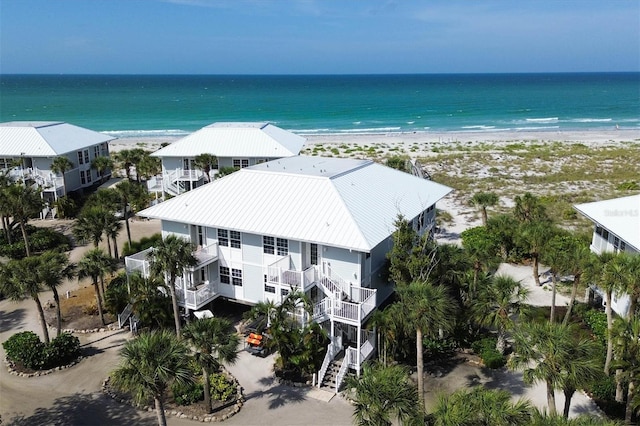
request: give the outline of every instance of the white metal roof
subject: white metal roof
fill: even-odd
[[[398,214],[413,218],[450,192],[452,188],[365,160],[296,156],[265,163],[241,170],[140,212],[141,216],[185,223],[311,242],[368,252],[394,232],[394,222]]]
[[[628,245],[640,251],[640,195],[625,197],[576,205],[575,208],[582,214],[595,223],[601,226],[617,236]]]
[[[203,153],[209,153],[221,157],[248,157],[279,158],[297,155],[307,139],[265,122],[257,123],[229,122],[221,122],[211,124],[151,154],[157,157],[194,157]]]
[[[0,123],[0,156],[11,157],[25,156],[30,157],[41,157],[56,156],[97,144],[113,140],[113,137],[81,127],[62,122],[33,122],[17,121]]]

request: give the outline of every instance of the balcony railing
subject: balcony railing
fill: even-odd
[[[322,321],[331,317],[339,321],[357,325],[362,324],[363,320],[376,308],[376,292],[374,289],[367,298],[360,303],[349,302],[330,297],[326,297],[314,305],[313,318],[317,321]]]
[[[148,256],[152,252],[153,248],[149,248],[147,249],[129,256],[125,256],[125,269],[128,274],[139,272],[143,277],[148,278],[150,275],[150,264]]]
[[[181,288],[180,294],[184,297],[178,300],[187,308],[190,309],[198,309],[208,303],[219,295],[218,290],[218,281],[209,282],[207,281],[194,288],[188,289],[183,292]]]
[[[213,262],[218,259],[218,243],[213,243],[207,246],[199,247],[193,254],[198,262],[196,266],[191,270],[199,268]]]
[[[303,271],[299,271],[291,269],[291,258],[287,255],[267,267],[267,278],[269,283],[289,286],[292,288],[299,289],[306,292],[313,284],[316,280],[316,271],[314,266],[312,266]]]

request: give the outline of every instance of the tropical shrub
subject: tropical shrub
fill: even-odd
[[[453,339],[447,338],[443,339],[427,337],[423,339],[423,345],[424,355],[428,360],[444,359],[452,357],[454,353],[457,348],[457,343]]]
[[[585,324],[590,328],[594,335],[598,337],[601,342],[606,342],[607,324],[607,320],[606,313],[602,311],[594,309],[590,309],[583,311],[581,310],[579,311]]]
[[[204,394],[203,383],[197,381],[182,384],[177,382],[172,383],[171,390],[176,404],[183,406],[188,406],[204,399]]]
[[[235,385],[232,381],[228,380],[224,374],[220,373],[215,373],[210,375],[210,380],[211,398],[219,401],[224,402],[228,401],[231,397],[236,391]]]
[[[486,337],[472,343],[472,349],[476,354],[480,356],[486,367],[493,369],[500,368],[506,364],[506,357],[496,350],[497,339],[494,337]]]
[[[105,292],[105,307],[107,311],[115,315],[116,315],[123,311],[129,301],[129,291],[127,285],[127,278],[125,273],[123,272],[111,280]]]
[[[50,228],[40,228],[32,226],[27,226],[27,232],[29,236],[29,242],[32,253],[42,252],[47,250],[56,249],[66,251],[70,249],[70,244],[69,239],[63,234]],[[15,228],[9,232],[12,232],[12,244],[8,244],[4,234],[0,234],[0,256],[4,256],[13,259],[22,259],[25,255],[25,249],[23,237],[19,228]]]
[[[26,367],[32,369],[39,369],[42,361],[42,356],[45,345],[36,334],[30,331],[25,331],[13,335],[3,343],[7,358],[15,363],[21,364]]]
[[[78,338],[68,333],[63,333],[51,341],[48,345],[40,341],[40,339],[35,333],[28,331],[15,334],[2,344],[10,360],[27,368],[35,370],[39,370],[48,369],[68,364],[80,356],[80,343]]]

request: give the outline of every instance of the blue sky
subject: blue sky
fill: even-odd
[[[179,74],[320,74],[529,72],[640,71],[640,0],[486,0],[480,1],[430,0],[80,0],[0,0],[0,73]]]

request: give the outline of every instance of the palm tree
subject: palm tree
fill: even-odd
[[[612,306],[613,292],[620,288],[626,277],[625,261],[623,255],[610,252],[604,252],[600,254],[592,254],[587,272],[588,279],[595,281],[598,287],[605,292],[605,310],[607,317],[607,350],[604,368],[605,374],[609,375],[611,361],[613,354],[613,343],[611,336],[613,329],[613,315]]]
[[[166,420],[164,410],[164,403],[167,392],[173,382],[187,384],[193,380],[188,364],[189,360],[189,349],[173,335],[166,331],[155,331],[148,333],[144,333],[132,340],[127,341],[124,347],[121,351],[122,361],[120,365],[111,375],[111,383],[120,390],[131,393],[135,401],[139,404],[143,404],[153,397],[159,426],[166,426]]]
[[[636,313],[636,309],[640,300],[640,256],[636,255],[625,255],[625,261],[627,272],[626,277],[622,291],[629,295],[630,301],[627,315],[627,319],[631,319],[635,317],[640,317],[639,313]]]
[[[161,160],[156,157],[151,157],[148,152],[145,151],[145,155],[141,159],[136,165],[136,171],[139,175],[145,179],[149,179],[149,178],[158,174],[162,172],[161,164]]]
[[[19,260],[11,260],[5,265],[0,264],[0,288],[5,295],[11,299],[17,301],[30,297],[36,303],[39,319],[43,331],[44,342],[48,344],[50,341],[48,329],[42,304],[39,298],[39,294],[43,289],[43,282],[38,273],[38,268],[41,260],[36,257],[27,257]]]
[[[123,150],[115,153],[115,159],[121,163],[122,163],[122,168],[124,168],[126,174],[127,180],[131,180],[131,167],[134,163],[138,154],[132,150]]]
[[[494,235],[488,231],[486,227],[474,227],[466,230],[461,233],[462,245],[473,265],[473,278],[471,287],[469,291],[469,298],[473,299],[477,290],[477,285],[479,276],[482,271],[488,272],[498,266],[499,260],[498,254],[499,248],[498,242]]]
[[[437,404],[432,414],[433,426],[482,425],[509,426],[514,425],[529,425],[534,410],[529,400],[519,399],[516,403],[512,402],[510,393],[504,390],[497,390],[487,389],[481,386],[477,386],[470,389],[461,389],[449,395],[439,395]]]
[[[97,156],[91,163],[91,168],[95,169],[100,177],[100,182],[103,183],[104,181],[104,176],[105,172],[113,167],[113,162],[110,157],[102,156]]]
[[[578,331],[574,325],[544,322],[545,323],[524,323],[514,332],[515,352],[509,361],[509,365],[512,369],[524,370],[524,382],[530,384],[541,381],[546,383],[546,389],[549,414],[556,415],[555,389],[567,389],[566,395],[572,394],[570,390],[582,385],[584,380],[594,377],[597,368],[593,363],[593,342],[589,339],[578,337]]]
[[[66,172],[73,169],[74,165],[71,160],[70,160],[65,156],[58,156],[53,159],[51,166],[51,171],[62,176],[63,180],[64,188],[64,195],[66,195],[68,191],[67,189],[66,176]]]
[[[634,408],[634,400],[637,396],[638,392],[636,388],[640,382],[640,318],[635,317],[627,319],[621,318],[615,319],[613,336],[614,344],[614,351],[616,358],[613,363],[621,372],[618,378],[623,380],[628,384],[625,414],[625,421],[630,424],[632,420]]]
[[[354,417],[357,425],[387,426],[393,424],[394,419],[401,424],[408,424],[412,422],[419,424],[421,415],[421,404],[415,404],[418,400],[418,394],[414,386],[410,382],[408,373],[405,368],[400,365],[395,365],[386,367],[378,364],[368,362],[363,364],[361,373],[359,377],[351,375],[345,379],[345,385],[350,398],[355,406]]]
[[[129,213],[131,206],[132,201],[137,197],[139,197],[142,190],[141,186],[127,180],[119,183],[115,188],[119,195],[125,220],[125,223],[129,245],[132,243],[131,236],[129,221]]]
[[[60,299],[57,289],[65,280],[71,280],[75,275],[75,264],[69,262],[69,258],[65,253],[54,251],[46,251],[39,258],[40,262],[38,266],[37,272],[43,281],[44,285],[52,291],[56,307],[57,321],[57,332],[56,336],[60,336],[62,331],[62,323]]]
[[[202,369],[204,384],[204,395],[207,412],[211,412],[210,380],[209,375],[213,372],[219,369],[221,363],[224,362],[234,364],[238,356],[237,349],[240,339],[230,320],[222,318],[214,317],[213,318],[199,319],[190,323],[185,327],[183,335],[187,341],[191,343],[195,350],[195,359]]]
[[[166,284],[170,293],[173,307],[176,335],[180,338],[181,325],[177,298],[176,293],[176,279],[183,276],[186,268],[194,266],[198,263],[193,254],[194,248],[191,243],[173,234],[171,234],[163,240],[150,252],[151,268],[155,275],[160,276],[164,275]]]
[[[522,223],[545,222],[551,222],[546,212],[546,209],[538,197],[533,195],[530,193],[526,193],[522,196],[517,196],[514,198],[515,206],[514,205],[513,213],[517,220]]]
[[[441,334],[450,332],[454,328],[456,305],[453,299],[449,296],[445,287],[441,286],[435,286],[431,283],[414,281],[408,287],[401,287],[397,289],[400,297],[400,303],[405,314],[407,324],[416,332],[416,360],[418,376],[418,393],[421,407],[424,402],[424,381],[423,372],[424,368],[423,357],[423,336],[437,337]]]
[[[527,311],[525,303],[529,293],[528,289],[519,282],[509,277],[503,276],[493,276],[489,282],[489,285],[485,286],[478,291],[477,298],[472,302],[471,311],[472,317],[482,325],[495,327],[498,331],[496,349],[502,354],[504,354],[506,343],[506,331],[512,329],[514,325],[513,316],[520,317]]]
[[[11,185],[6,189],[5,194],[7,198],[8,211],[15,221],[19,222],[25,244],[25,250],[27,258],[31,255],[29,241],[26,226],[29,219],[38,215],[44,206],[44,200],[41,198],[40,191],[31,186]]]
[[[105,215],[105,220],[104,231],[106,235],[108,242],[110,237],[113,244],[113,255],[114,259],[119,259],[119,254],[117,242],[117,238],[119,234],[122,229],[122,223],[112,214],[108,215]],[[111,251],[109,248],[109,254]]]
[[[97,248],[102,238],[105,228],[105,215],[110,213],[103,208],[98,206],[87,206],[82,211],[78,217],[74,222],[72,231],[74,235],[78,240],[83,242],[88,240],[92,242],[95,248]]]
[[[218,162],[217,157],[213,154],[208,153],[204,153],[196,156],[194,160],[194,164],[197,168],[201,169],[206,177],[208,183],[211,181],[210,172],[213,166],[217,166]]]
[[[483,226],[487,226],[488,220],[487,207],[491,206],[495,206],[499,202],[499,198],[495,193],[489,192],[480,192],[475,194],[474,194],[470,201],[471,205],[479,209],[481,213],[482,221]]]
[[[557,231],[549,222],[545,221],[524,222],[520,228],[520,237],[524,246],[526,247],[532,260],[533,274],[534,280],[537,286],[541,286],[539,275],[539,268],[540,258],[543,254],[544,249],[548,241],[554,236]]]
[[[95,291],[98,311],[103,325],[105,324],[101,294],[98,283],[103,282],[105,274],[115,272],[116,268],[112,258],[111,258],[99,248],[94,248],[85,254],[78,264],[78,278],[79,280],[90,276]]]

